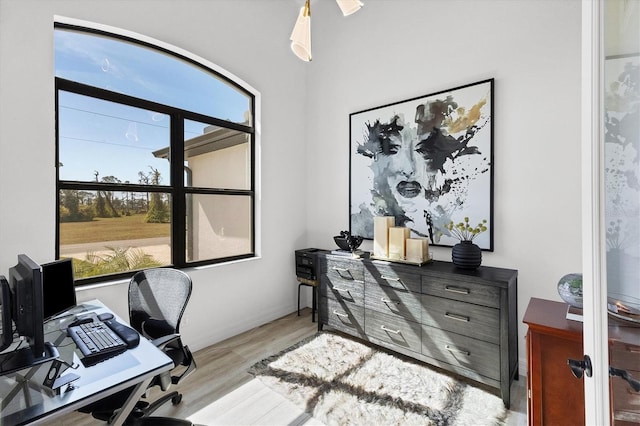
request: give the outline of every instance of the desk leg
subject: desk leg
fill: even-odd
[[[129,415],[135,407],[136,403],[139,401],[153,379],[153,377],[148,379],[141,382],[134,387],[133,391],[121,409],[117,410],[109,421],[110,426],[111,425],[119,426],[123,425]]]

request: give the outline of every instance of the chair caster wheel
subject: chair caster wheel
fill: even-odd
[[[182,398],[182,394],[179,394],[171,398],[171,401],[173,405],[177,405],[181,402]]]

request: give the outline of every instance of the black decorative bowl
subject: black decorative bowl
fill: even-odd
[[[350,235],[347,231],[342,231],[340,236],[334,236],[334,240],[336,244],[340,249],[348,251],[353,251],[357,249],[361,245],[363,238],[359,236],[354,236]]]
[[[351,248],[350,248],[346,237],[337,236],[333,236],[334,240],[336,244],[340,249],[348,251],[351,251]]]

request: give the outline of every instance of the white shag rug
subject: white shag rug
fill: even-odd
[[[508,413],[499,397],[431,369],[425,364],[399,358],[356,341],[327,332],[322,332],[252,366],[249,372],[310,414],[327,425],[502,425]]]

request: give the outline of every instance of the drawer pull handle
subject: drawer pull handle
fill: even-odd
[[[447,286],[449,285],[445,286],[445,290],[451,292],[461,294],[466,294],[466,295],[470,294],[470,290],[466,288],[457,287],[453,286]]]
[[[448,318],[464,322],[468,322],[470,321],[470,317],[465,316],[446,312],[444,316]]]
[[[470,352],[468,351],[456,348],[449,345],[445,345],[445,349],[449,350],[449,351],[463,354],[467,356],[470,356]]]
[[[399,335],[400,333],[401,335],[401,330],[394,330],[390,329],[383,325],[382,324],[381,329],[384,331]]]
[[[336,291],[340,292],[344,292],[348,293],[349,291],[349,289],[347,288],[345,288],[333,286],[333,289]]]
[[[334,310],[333,313],[337,316],[345,318],[348,318],[348,314],[342,313]]]
[[[394,281],[399,282],[401,281],[400,278],[394,277],[388,277],[384,275],[381,275],[381,279],[383,279],[389,281]]]
[[[626,347],[626,351],[635,354],[640,353],[640,347],[636,346],[627,345]]]
[[[344,279],[354,280],[353,276],[350,271],[350,270],[346,268],[332,267],[333,270],[337,272],[340,277]]]
[[[391,303],[399,305],[401,302],[397,300],[393,300],[386,298],[382,297],[381,300],[384,303]]]
[[[633,378],[631,374],[626,370],[613,367],[609,366],[609,376],[619,376],[628,383],[635,392],[640,392],[640,381]]]

